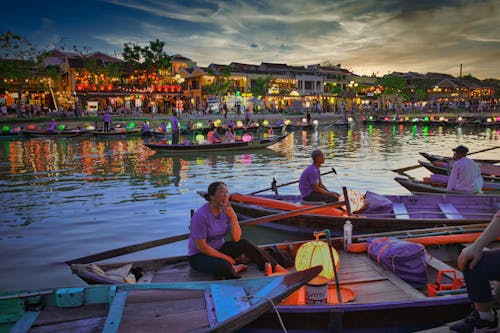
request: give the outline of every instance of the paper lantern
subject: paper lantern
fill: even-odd
[[[267,119],[263,121],[263,125],[266,126],[270,125],[269,124],[269,122]]]
[[[248,134],[244,134],[246,135],[243,135],[242,140],[244,142],[250,142],[252,140],[252,136]]]
[[[10,131],[10,127],[8,125],[4,125],[2,128],[2,131],[5,132],[9,132]]]
[[[243,127],[243,125],[242,121],[238,120],[236,123],[237,128],[239,128]]]
[[[318,124],[318,120],[314,120],[313,123],[313,125],[317,126]]]
[[[63,131],[65,129],[65,125],[59,124],[57,127],[58,130]]]
[[[85,128],[88,130],[95,130],[95,126],[89,125],[89,126]]]
[[[197,129],[202,129],[203,127],[203,123],[201,122],[197,122],[194,124],[194,128]]]
[[[195,138],[197,142],[201,142],[205,141],[204,135],[200,134],[197,134]]]
[[[285,125],[288,125],[286,126],[290,125],[291,122],[288,118],[286,121],[285,119],[285,123],[284,121]]]
[[[315,240],[304,244],[300,246],[297,252],[295,260],[295,267],[297,271],[301,271],[319,265],[323,266],[323,270],[317,276],[322,276],[330,280],[334,278],[335,276],[331,259],[329,246],[326,242],[318,240],[318,235]],[[337,272],[340,265],[340,258],[337,252],[334,248],[331,248],[335,263],[335,265]]]
[[[35,130],[35,125],[33,124],[29,124],[27,127],[28,130]]]
[[[132,128],[136,127],[135,126],[135,123],[134,122],[130,122],[127,127]]]

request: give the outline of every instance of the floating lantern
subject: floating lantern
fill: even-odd
[[[244,134],[242,138],[242,141],[245,142],[250,142],[252,140],[252,136],[248,134]]]
[[[239,119],[236,123],[237,128],[242,128],[243,126],[243,122],[240,120]]]
[[[2,128],[2,131],[5,132],[9,132],[10,131],[10,127],[8,125],[4,125]]]
[[[263,121],[263,125],[266,126],[270,125],[269,124],[268,120],[267,119]]]
[[[195,136],[195,140],[200,143],[201,142],[205,141],[204,135],[200,134],[198,134]]]
[[[284,124],[288,126],[289,124],[290,126],[291,121],[288,119],[284,121]]]
[[[318,125],[318,120],[314,120],[313,123],[313,125],[316,125],[314,126]]]
[[[319,236],[323,233],[315,233],[316,240],[308,242],[300,246],[297,252],[295,260],[295,267],[298,272],[316,266],[320,265],[324,268],[318,275],[326,278],[329,280],[333,279],[335,276],[331,258],[329,245],[325,242],[319,240]],[[340,258],[336,250],[332,247],[331,249],[335,263],[336,270],[337,272],[340,265]]]
[[[307,119],[306,118],[302,118],[302,123],[305,124],[307,123]]]
[[[65,125],[59,124],[57,127],[58,130],[63,131],[65,129]]]

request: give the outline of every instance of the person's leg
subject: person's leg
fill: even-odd
[[[332,196],[326,195],[324,195],[318,192],[313,191],[309,196],[305,197],[304,198],[305,201],[316,202],[323,202],[330,203],[337,202],[338,200],[338,198]]]
[[[238,276],[235,276],[232,265],[226,260],[199,253],[188,257],[188,261],[191,267],[197,271],[206,273],[211,274],[214,278],[219,279],[235,278]]]
[[[260,271],[264,271],[266,262],[269,262],[273,268],[273,271],[277,271],[282,272],[287,271],[277,263],[275,259],[270,256],[260,248],[251,242],[245,239],[242,239],[238,242],[226,242],[220,251],[234,258],[239,256],[244,253],[250,260],[252,262],[256,263]]]

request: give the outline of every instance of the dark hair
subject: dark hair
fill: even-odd
[[[204,196],[204,197],[208,202],[210,199],[210,197],[214,195],[219,187],[222,185],[227,185],[223,182],[219,181],[209,184],[207,192]]]
[[[314,160],[312,161],[316,160],[317,157],[323,154],[321,150],[317,149],[315,150],[313,150],[311,154],[311,158]]]

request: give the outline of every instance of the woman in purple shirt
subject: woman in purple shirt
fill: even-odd
[[[251,261],[256,263],[259,269],[263,272],[266,262],[270,262],[274,272],[288,272],[272,258],[248,240],[241,238],[242,232],[236,215],[229,201],[229,194],[226,184],[222,182],[215,182],[209,185],[206,197],[207,203],[198,209],[191,218],[190,235],[188,243],[188,260],[191,267],[195,270],[210,274],[216,279],[234,279],[242,277],[238,274],[246,269],[245,265],[237,265],[235,258],[245,254]],[[231,241],[225,241],[225,236],[229,234]]]

